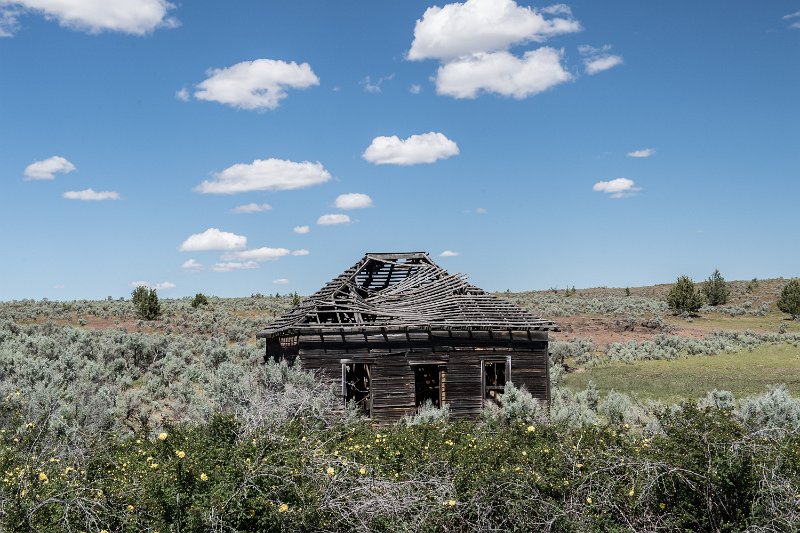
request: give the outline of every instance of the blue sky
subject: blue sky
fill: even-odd
[[[523,290],[570,286],[630,286],[671,281],[683,273],[702,280],[718,267],[727,279],[800,275],[800,241],[797,218],[800,195],[800,2],[575,2],[555,5],[497,0],[473,0],[460,4],[421,2],[192,2],[170,5],[160,0],[0,0],[0,195],[0,299],[42,298],[63,299],[129,296],[132,282],[149,281],[165,297],[313,291],[369,251],[426,250],[449,271],[467,273],[473,283],[490,290]]]

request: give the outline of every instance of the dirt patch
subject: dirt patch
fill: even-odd
[[[561,328],[560,332],[551,333],[551,339],[562,341],[568,341],[576,337],[581,338],[591,339],[597,348],[604,348],[613,343],[625,343],[631,341],[649,340],[659,334],[666,334],[698,339],[706,337],[710,332],[702,329],[680,326],[668,326],[664,328],[655,327],[644,320],[633,322],[607,317],[571,316],[573,317],[559,317],[554,320]]]

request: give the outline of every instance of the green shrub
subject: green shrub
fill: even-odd
[[[197,308],[201,306],[208,306],[209,304],[208,298],[202,293],[197,293],[193,299],[190,304],[193,308]]]
[[[703,304],[703,295],[696,289],[692,280],[687,276],[682,276],[677,279],[675,284],[670,290],[667,297],[667,302],[670,309],[677,313],[696,313]]]
[[[155,288],[150,289],[144,286],[137,286],[132,292],[132,302],[139,317],[145,320],[154,320],[160,317],[162,313],[156,290]]]
[[[702,290],[709,305],[715,306],[727,303],[730,294],[730,290],[718,269],[717,268],[704,284]]]
[[[791,315],[795,319],[800,319],[800,278],[795,278],[790,281],[783,289],[777,303],[778,309]]]

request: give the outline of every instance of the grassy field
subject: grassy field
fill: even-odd
[[[674,326],[704,330],[709,332],[718,331],[743,331],[766,332],[777,332],[782,324],[788,333],[800,332],[800,321],[787,320],[787,315],[776,310],[774,310],[764,316],[743,315],[739,316],[731,316],[720,313],[709,313],[693,318],[691,322],[679,317],[671,316],[664,317],[667,324]]]
[[[800,348],[789,345],[766,345],[752,351],[712,356],[698,356],[672,360],[640,361],[633,364],[613,363],[569,374],[564,379],[564,384],[574,389],[584,389],[590,379],[602,391],[614,390],[627,393],[640,398],[650,398],[673,402],[686,398],[700,398],[713,389],[729,390],[739,397],[745,397],[763,393],[771,385],[783,383],[793,395],[800,395]]]

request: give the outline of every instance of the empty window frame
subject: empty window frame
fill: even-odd
[[[429,401],[434,407],[440,408],[441,404],[441,365],[435,364],[415,364],[411,366],[414,370],[415,380],[415,406],[418,409]]]
[[[498,359],[484,360],[482,364],[482,377],[483,397],[484,403],[488,402],[499,403],[500,397],[504,392],[506,383],[511,380],[511,358],[507,357],[503,359]]]
[[[371,415],[372,404],[371,385],[371,365],[367,363],[357,363],[351,362],[342,364],[342,395],[346,404],[352,402],[369,416]]]

